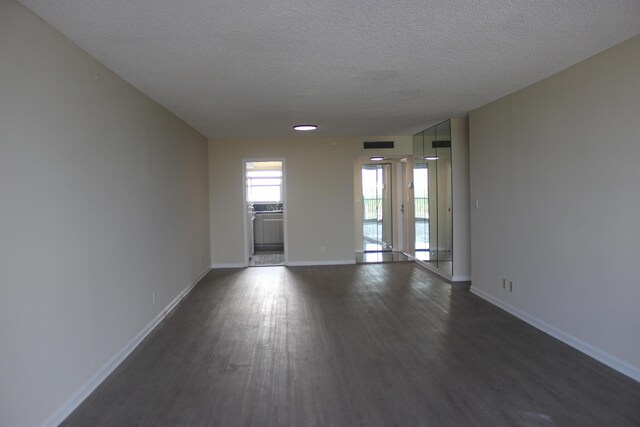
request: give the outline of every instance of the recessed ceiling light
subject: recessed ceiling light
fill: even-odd
[[[384,160],[384,157],[380,156],[374,156],[369,158],[371,159],[369,160],[374,161],[380,161]]]
[[[439,158],[439,156],[427,156],[426,155],[425,160],[438,160]]]
[[[317,129],[317,125],[307,124],[301,124],[293,127],[294,130],[301,131],[308,131],[315,130]]]

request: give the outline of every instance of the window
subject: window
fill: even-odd
[[[254,171],[247,171],[247,200],[249,203],[262,202],[270,202],[281,203],[283,199],[282,188],[282,170],[274,171],[256,170]]]

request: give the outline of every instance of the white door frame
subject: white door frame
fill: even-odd
[[[402,171],[403,175],[402,180],[402,203],[404,204],[403,223],[403,245],[402,252],[406,255],[413,257],[415,254],[415,223],[413,177],[413,160],[412,156],[406,156],[400,160],[402,167]]]
[[[397,215],[397,243],[396,250],[401,252],[405,250],[405,221],[406,209],[402,209],[405,203],[404,199],[406,194],[405,188],[406,176],[406,163],[399,160],[396,163],[396,184],[395,191]]]
[[[246,171],[246,164],[249,162],[282,162],[282,190],[283,198],[282,202],[283,206],[283,229],[284,251],[284,264],[288,266],[288,216],[286,166],[285,158],[248,158],[242,160],[242,198],[242,203],[241,210],[243,221],[243,236],[244,258],[244,265],[248,267],[250,263],[251,250],[248,245],[249,229],[247,210],[247,194]]]

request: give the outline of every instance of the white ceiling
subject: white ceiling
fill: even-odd
[[[284,0],[20,0],[25,5],[115,72],[210,138],[277,137],[294,136],[294,123],[318,123],[317,136],[409,135],[449,116],[457,116],[541,79],[640,33],[640,0]]]

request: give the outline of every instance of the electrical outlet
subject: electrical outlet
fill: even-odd
[[[513,281],[510,281],[509,284],[509,291],[512,292],[513,292]]]
[[[156,303],[156,293],[154,292],[152,292],[152,304],[155,305]]]
[[[320,253],[323,254],[325,253],[325,248],[326,247],[322,246],[320,248]]]

